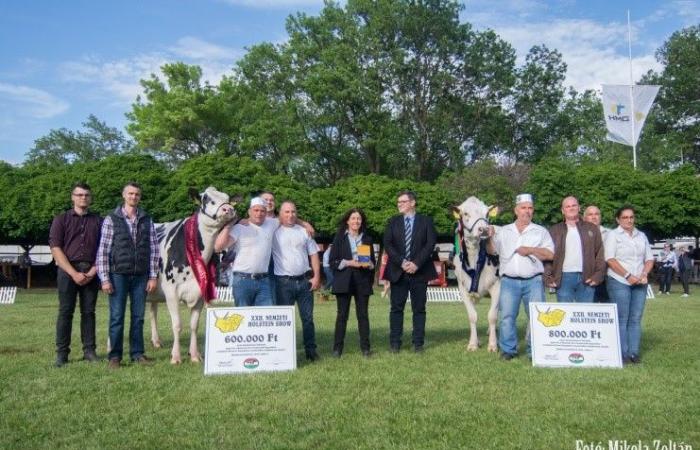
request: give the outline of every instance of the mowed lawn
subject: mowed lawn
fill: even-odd
[[[673,441],[700,447],[700,294],[684,300],[677,294],[648,302],[645,315],[641,365],[615,369],[534,369],[526,357],[505,363],[483,348],[473,353],[466,350],[468,324],[463,304],[428,304],[427,342],[424,354],[403,351],[397,355],[388,353],[388,301],[375,296],[371,299],[372,359],[366,360],[360,357],[354,308],[349,324],[345,353],[340,360],[330,357],[335,316],[335,302],[316,303],[315,316],[321,361],[306,364],[300,344],[298,369],[294,372],[205,377],[202,366],[186,362],[179,366],[169,365],[171,335],[167,310],[162,306],[159,320],[164,349],[154,350],[147,341],[147,354],[157,359],[153,367],[129,366],[109,372],[105,361],[95,365],[80,361],[79,319],[75,318],[71,362],[62,369],[53,368],[56,298],[53,292],[20,292],[14,305],[0,305],[0,449],[71,448],[177,449],[182,448],[254,449],[259,448],[292,449],[467,448],[576,449],[578,440],[608,447],[608,440],[627,440],[629,444]],[[108,309],[104,295],[98,302],[98,352],[104,359]],[[200,350],[203,346],[204,321],[200,325]],[[485,334],[486,322],[480,321],[480,335]],[[484,301],[478,308],[483,317],[487,306]],[[410,312],[405,327],[410,339]]]

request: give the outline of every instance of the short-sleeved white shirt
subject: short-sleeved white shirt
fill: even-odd
[[[636,276],[642,273],[645,262],[654,259],[652,254],[650,245],[646,236],[644,233],[634,228],[631,237],[622,227],[618,226],[607,233],[604,244],[605,261],[615,258],[619,262],[626,271]],[[621,283],[629,285],[629,283],[623,276],[616,273],[609,267],[607,274]]]
[[[282,225],[274,232],[273,241],[272,252],[274,263],[274,274],[280,276],[299,276],[304,274],[310,270],[309,256],[319,252],[319,248],[316,242],[310,237],[305,229],[299,225],[287,226]]]
[[[494,236],[494,240],[500,259],[500,274],[511,277],[530,278],[544,272],[543,262],[533,255],[527,256],[521,256],[515,252],[520,246],[544,248],[554,252],[554,244],[548,231],[543,227],[537,224],[531,223],[520,233],[514,223],[499,228]]]
[[[246,225],[236,224],[230,231],[230,235],[234,240],[234,250],[237,254],[233,264],[233,272],[239,272],[257,274],[268,272],[269,265],[271,254],[273,234],[280,224],[277,218],[266,218],[262,225],[259,226],[252,223]]]

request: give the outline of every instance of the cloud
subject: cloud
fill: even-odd
[[[190,64],[197,64],[202,70],[202,81],[216,84],[233,68],[235,61],[243,55],[243,51],[217,45],[195,37],[187,36],[178,40],[175,45],[162,52],[153,52],[117,60],[107,60],[90,56],[85,57],[80,60],[67,62],[60,66],[61,80],[91,86],[88,95],[94,98],[104,98],[116,105],[128,105],[134,102],[137,96],[144,93],[139,80],[150,78],[153,73],[161,79],[165,78],[160,69],[163,65],[180,61]]]
[[[195,60],[233,60],[241,57],[241,52],[237,50],[210,43],[195,37],[187,36],[178,40],[176,46],[169,48],[174,55]]]
[[[519,64],[524,63],[525,57],[532,46],[544,44],[549,48],[558,50],[567,66],[566,86],[572,86],[579,91],[587,89],[600,89],[600,84],[629,84],[629,65],[626,23],[612,21],[606,23],[585,19],[553,18],[547,20],[521,21],[503,20],[507,15],[476,11],[470,18],[477,29],[491,28],[515,48]],[[640,23],[635,23],[632,28],[633,50],[637,52],[632,61],[635,82],[650,69],[659,70],[660,66],[653,56],[653,51],[660,43],[646,41],[640,30]]]
[[[21,115],[37,119],[47,119],[61,114],[67,111],[70,107],[69,103],[45,91],[27,86],[0,82],[0,105],[4,109],[13,109]]]

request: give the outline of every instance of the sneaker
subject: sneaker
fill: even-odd
[[[108,364],[108,369],[113,370],[119,369],[121,365],[121,360],[118,358],[110,358]]]
[[[362,356],[365,358],[370,358],[371,355],[371,351],[369,350],[362,350]]]
[[[659,296],[660,296],[664,293],[661,291],[660,291],[656,294]]]
[[[87,351],[89,352],[85,352],[84,355],[83,360],[90,362],[97,362],[100,360],[94,351]]]
[[[336,358],[340,358],[342,354],[343,353],[339,350],[334,350],[332,354],[333,357]]]
[[[629,357],[629,361],[633,364],[640,364],[641,362],[641,360],[639,356],[637,355],[632,355]]]
[[[665,293],[667,294],[665,295],[670,295],[670,291],[669,291]]]
[[[142,355],[132,360],[132,362],[141,365],[152,365],[154,361],[150,358],[144,355]]]
[[[67,355],[57,355],[54,365],[54,366],[58,368],[62,367],[66,364],[68,363],[68,359]]]
[[[690,296],[689,295],[685,293],[680,296],[685,298]]]

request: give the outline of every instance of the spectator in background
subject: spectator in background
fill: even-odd
[[[677,268],[677,256],[672,247],[669,243],[666,243],[656,259],[660,264],[660,280],[659,295],[664,294],[670,295],[671,286],[674,269]]]
[[[332,288],[333,278],[333,271],[330,265],[330,255],[332,248],[332,244],[329,244],[323,254],[322,263],[324,275],[325,277],[324,290],[329,290]]]
[[[680,277],[681,282],[683,286],[684,294],[683,292],[682,297],[689,297],[689,283],[693,272],[694,266],[694,262],[691,256],[692,254],[692,246],[688,249],[681,247],[680,252],[678,259],[678,269]]]

